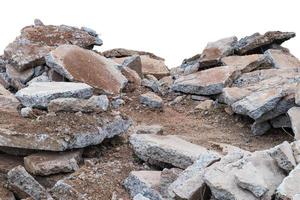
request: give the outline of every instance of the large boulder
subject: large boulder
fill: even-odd
[[[96,45],[102,45],[102,41],[98,38],[89,34],[87,31],[81,30],[77,28],[64,25],[58,26],[49,25],[47,26],[42,26],[28,26],[22,29],[21,34],[11,43],[5,48],[4,53],[6,58],[16,69],[20,71],[37,66],[42,65],[45,63],[44,57],[52,50],[56,48],[57,46],[65,44],[72,44],[77,45],[84,48],[90,48]]]
[[[190,94],[207,95],[211,95],[218,94],[222,92],[223,88],[231,85],[233,81],[239,73],[239,71],[234,67],[227,66],[223,66],[221,67],[217,67],[198,72],[184,76],[182,76],[175,80],[174,84],[173,84],[172,88],[174,91],[186,93]]]
[[[199,158],[203,156],[207,156],[214,155],[218,157],[218,154],[212,151],[210,151],[203,147],[198,145],[196,145],[181,139],[179,137],[171,135],[164,136],[160,135],[144,134],[133,134],[130,138],[130,142],[136,155],[141,159],[152,164],[163,166],[167,164],[172,165],[176,167],[184,169],[195,162]]]
[[[83,99],[91,97],[93,93],[92,87],[84,83],[61,82],[36,82],[31,84],[27,87],[18,91],[15,96],[25,106],[29,107],[46,108],[51,100],[59,98],[71,98],[69,97],[77,98],[81,98]]]
[[[48,66],[52,68],[58,73],[66,78],[71,81],[76,81],[83,82],[90,85],[95,88],[109,94],[117,94],[124,88],[127,83],[127,79],[123,76],[121,72],[117,66],[118,64],[92,51],[84,49],[74,45],[62,45],[49,53],[46,57],[46,62]]]

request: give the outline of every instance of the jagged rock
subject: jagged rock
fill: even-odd
[[[294,157],[292,148],[290,144],[286,141],[278,145],[270,150],[270,154],[276,161],[279,167],[283,169],[286,173],[288,173],[293,170],[296,165],[296,162]]]
[[[202,195],[204,195],[204,191],[205,187],[203,177],[204,173],[204,169],[220,159],[220,157],[219,156],[211,155],[203,155],[198,159],[190,166],[183,171],[174,182],[170,185],[168,190],[169,196],[170,198],[186,200],[197,199],[201,199]]]
[[[293,152],[294,157],[297,164],[300,164],[300,140],[296,140],[298,141],[295,141],[292,143],[291,144]]]
[[[227,87],[223,89],[221,94],[219,98],[220,102],[222,102],[228,105],[231,105],[240,100],[244,98],[252,93],[252,91],[244,88],[232,87]]]
[[[90,35],[86,32],[76,28],[64,25],[58,26],[49,25],[47,26],[28,26],[22,29],[20,36],[16,38],[14,42],[11,43],[5,48],[4,53],[10,64],[12,64],[18,71],[22,71],[28,68],[31,68],[36,66],[43,65],[45,62],[44,56],[45,56],[52,50],[56,47],[60,45],[67,44],[72,44],[77,45],[84,48],[89,48],[95,45],[102,45],[97,38]]]
[[[214,107],[214,103],[215,104],[213,100],[207,100],[200,102],[195,108],[195,110],[200,110],[205,111],[210,110]]]
[[[131,196],[133,197],[137,195],[138,194],[142,194],[143,196],[148,198],[152,200],[162,200],[162,198],[159,192],[160,181],[161,177],[161,171],[132,171],[129,175],[124,182],[124,185],[127,190],[129,190]]]
[[[125,76],[128,81],[129,86],[128,86],[129,88],[134,90],[140,86],[142,81],[138,73],[135,71],[127,67],[122,67],[121,70],[122,74]]]
[[[271,61],[274,67],[277,68],[283,68],[281,69],[287,68],[291,68],[300,67],[300,62],[296,57],[291,54],[287,52],[285,52],[281,50],[270,49],[266,51],[265,54]]]
[[[95,88],[110,94],[117,94],[124,88],[127,83],[127,79],[125,78],[117,67],[117,63],[114,62],[92,51],[83,49],[77,46],[73,45],[62,45],[57,48],[49,53],[46,57],[46,61],[47,65],[63,76],[72,81],[78,81],[83,82],[90,85]]]
[[[137,134],[157,134],[161,135],[163,132],[163,126],[162,126],[158,124],[149,125],[141,124],[143,125],[139,125],[135,127],[135,131],[133,131]]]
[[[44,26],[44,23],[39,19],[34,19],[34,26]]]
[[[232,55],[234,52],[234,46],[236,45],[237,41],[237,37],[233,36],[234,37],[230,37],[218,40],[218,41],[208,43],[204,50],[203,51],[200,57],[200,68],[211,67],[220,64],[221,58],[227,56]]]
[[[0,86],[0,111],[12,113],[17,113],[17,108],[20,103],[15,97],[13,94],[12,94],[1,85]]]
[[[279,116],[274,118],[270,120],[270,122],[273,128],[291,128],[291,123],[290,118],[286,115],[281,115]]]
[[[234,112],[238,114],[246,115],[254,119],[258,119],[259,118],[265,113],[273,109],[284,95],[284,94],[281,88],[271,88],[271,89],[259,91],[255,92],[231,105]]]
[[[70,185],[63,180],[59,180],[53,187],[50,192],[53,197],[60,200],[65,199],[74,199],[83,200],[85,199],[83,194],[82,194],[77,190],[75,189]]]
[[[87,98],[91,97],[93,92],[92,87],[84,83],[57,82],[37,82],[31,84],[27,87],[18,91],[15,96],[18,98],[23,105],[29,107],[46,108],[51,100],[59,98],[71,98],[69,97],[78,98]]]
[[[279,44],[279,45],[285,41],[295,37],[296,33],[291,32],[269,31],[271,32],[267,32],[263,35],[256,33],[250,36],[245,37],[239,40],[237,44],[235,49],[237,53],[242,55],[246,54],[255,53],[261,53],[265,50],[269,48],[272,44]]]
[[[184,169],[186,168],[199,158],[201,156],[205,156],[205,155],[209,156],[214,155],[218,156],[218,154],[212,151],[210,151],[203,147],[198,145],[193,144],[181,139],[176,136],[170,135],[165,136],[148,134],[133,134],[130,138],[130,142],[133,147],[135,154],[141,159],[152,164],[160,165],[164,165],[164,163],[173,165],[173,166]]]
[[[149,74],[154,76],[158,79],[165,77],[163,76],[168,76],[170,73],[168,67],[165,65],[164,60],[160,60],[152,58],[151,57],[146,55],[141,55],[143,56],[140,56],[142,64],[142,71],[143,75],[149,75]]]
[[[254,70],[267,69],[272,67],[272,64],[269,58],[266,56],[262,54],[252,54],[254,55],[238,56],[231,56],[222,58],[221,62],[222,60],[223,65],[230,66],[235,66],[244,73],[250,72]]]
[[[300,120],[300,107],[295,107],[291,108],[288,112],[288,114],[290,118],[292,127],[294,134],[295,141],[296,140],[300,140],[300,123],[299,118]]]
[[[39,131],[33,130],[29,132],[25,132],[13,130],[6,128],[0,127],[0,146],[17,148],[32,149],[40,150],[57,151],[63,151],[67,149],[82,148],[87,146],[100,144],[104,139],[113,137],[125,133],[131,125],[131,120],[126,117],[118,115],[116,116],[112,116],[107,113],[103,114],[98,114],[93,123],[87,126],[82,126],[76,129],[67,130],[67,132],[61,131],[66,129],[65,125],[56,127],[56,130],[51,131],[45,130]]]
[[[299,164],[295,167],[296,168],[289,173],[289,174],[282,182],[278,187],[276,191],[276,195],[275,199],[278,200],[295,200],[294,196],[295,197],[298,194],[300,194],[300,166]]]
[[[33,109],[30,107],[25,107],[21,109],[20,113],[22,117],[26,118],[30,118],[34,116]]]
[[[99,96],[92,96],[91,98],[87,99],[67,98],[60,98],[52,100],[50,102],[48,105],[48,111],[51,112],[58,112],[62,111],[71,112],[80,112],[87,113],[92,112],[107,111],[109,105],[109,101],[106,95],[101,95]]]
[[[150,88],[153,92],[157,93],[160,92],[160,84],[158,80],[155,76],[151,75],[146,75],[146,78],[142,79],[141,85],[145,87],[146,87]]]
[[[111,102],[112,106],[114,109],[118,109],[119,108],[125,104],[125,101],[123,99],[119,98],[116,99]]]
[[[81,153],[83,152],[76,150],[78,151],[62,152],[43,152],[30,155],[31,156],[24,157],[24,161],[25,169],[32,174],[36,175],[45,176],[52,174],[71,172],[75,171],[79,169],[79,163],[81,159]]]
[[[132,198],[134,199],[132,200],[151,200],[149,198],[145,197],[141,194],[140,193],[138,194]]]
[[[143,78],[142,67],[141,59],[140,56],[132,56],[130,57],[125,60],[124,61],[122,65],[122,66],[127,67],[135,71],[140,77],[141,78]]]
[[[147,92],[147,93],[141,95],[140,98],[140,103],[147,106],[151,108],[163,108],[163,102],[162,98],[155,94],[156,93],[151,92]]]
[[[265,134],[267,131],[271,129],[271,126],[269,122],[267,121],[263,122],[254,122],[251,126],[251,132],[253,135],[257,135],[256,136]]]
[[[164,59],[157,56],[152,53],[141,51],[132,50],[121,48],[115,48],[117,49],[113,49],[102,52],[103,55],[108,58],[118,58],[131,56],[140,55],[146,55],[154,59],[160,60],[164,60]]]
[[[9,186],[19,198],[33,197],[31,198],[36,199],[45,199],[49,200],[53,198],[50,195],[43,186],[42,186],[28,173],[26,171],[23,166],[18,166],[9,171],[7,175],[8,182]]]
[[[161,194],[163,198],[168,198],[169,196],[168,189],[171,184],[177,179],[179,175],[183,170],[178,168],[170,168],[172,169],[165,168],[161,173],[160,184],[160,188],[159,186],[160,191],[160,195]]]
[[[226,87],[230,85],[239,73],[240,72],[236,71],[235,67],[223,66],[221,67],[217,67],[209,69],[192,74],[186,76],[182,76],[175,80],[174,84],[173,84],[172,88],[174,91],[186,93],[190,94],[205,95],[212,95],[221,93],[224,87]]]

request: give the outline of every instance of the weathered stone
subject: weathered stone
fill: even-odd
[[[39,19],[34,19],[34,26],[44,26],[44,23]]]
[[[124,76],[125,76],[128,81],[129,86],[127,87],[131,87],[128,89],[134,89],[132,90],[139,88],[137,87],[141,86],[141,83],[142,81],[138,73],[135,71],[127,67],[122,67],[121,71]]]
[[[222,58],[222,63],[227,66],[235,66],[244,73],[250,72],[254,70],[267,69],[272,67],[272,64],[269,58],[266,56],[262,54],[252,54],[254,55],[238,56],[231,56]]]
[[[52,81],[59,82],[63,82],[67,80],[67,79],[58,73],[53,69],[49,69],[47,74],[51,82]]]
[[[169,93],[173,83],[174,83],[174,80],[172,76],[167,76],[163,77],[163,78],[159,80],[159,92],[163,95],[165,95]]]
[[[265,134],[267,131],[271,129],[271,126],[269,122],[267,121],[263,122],[254,122],[251,126],[251,132],[252,134],[257,136]]]
[[[27,69],[20,72],[15,69],[12,65],[8,64],[7,66],[6,64],[6,72],[8,76],[11,81],[11,82],[15,81],[19,82],[24,85],[34,76],[34,69]],[[16,88],[14,85],[12,86]]]
[[[133,134],[130,138],[130,142],[133,147],[134,151],[139,158],[151,164],[164,164],[164,163],[173,165],[173,166],[185,169],[195,161],[201,156],[210,155],[214,155],[218,156],[218,154],[212,151],[210,151],[203,147],[198,145],[193,144],[181,139],[176,136],[170,135],[165,136],[148,134]]]
[[[298,194],[300,194],[300,164],[299,164],[295,167],[296,168],[289,173],[289,174],[282,182],[278,187],[276,191],[276,195],[275,199],[278,200],[295,200],[294,196]]]
[[[160,184],[159,191],[163,198],[168,198],[169,196],[168,189],[171,184],[178,178],[178,176],[182,171],[182,169],[176,168],[170,168],[172,169],[165,168],[161,173]]]
[[[43,74],[32,79],[26,84],[29,85],[35,82],[51,82],[51,81],[46,73],[47,72],[43,73]]]
[[[240,72],[236,71],[235,67],[223,66],[221,67],[217,67],[210,69],[209,69],[192,74],[186,76],[182,76],[175,80],[174,85],[173,83],[172,89],[175,91],[191,94],[206,95],[212,95],[221,93],[224,87],[230,86],[233,81],[239,73]]]
[[[153,92],[157,93],[160,92],[160,84],[158,80],[155,76],[151,75],[146,75],[146,78],[142,79],[141,85],[145,87],[146,87],[150,88]]]
[[[117,109],[118,109],[125,104],[125,101],[123,99],[119,98],[116,99],[111,102],[112,108]]]
[[[235,37],[230,37],[218,40],[218,41],[208,43],[204,50],[203,51],[200,57],[200,68],[211,67],[220,64],[221,58],[227,56],[232,55],[234,52],[234,46],[236,45],[237,41],[237,37],[233,36]]]
[[[20,103],[15,97],[13,94],[12,94],[1,85],[0,86],[0,111],[13,113],[17,113],[17,108]]]
[[[25,169],[32,174],[36,175],[45,176],[52,174],[71,172],[75,171],[79,169],[79,163],[81,159],[81,152],[82,151],[78,150],[77,151],[63,152],[43,152],[30,155],[31,156],[24,157],[24,161]]]
[[[181,103],[186,97],[186,95],[181,95],[183,96],[178,96],[172,100],[172,101],[167,104],[169,105],[175,105]]]
[[[277,117],[270,120],[270,122],[273,128],[290,128],[292,127],[291,124],[290,118],[286,115],[281,115]]]
[[[108,58],[119,58],[131,56],[138,55],[146,55],[154,59],[160,60],[164,60],[164,59],[157,56],[152,53],[141,51],[132,50],[121,48],[115,48],[117,49],[113,49],[102,52],[103,55]]]
[[[285,52],[281,50],[270,49],[266,51],[265,54],[271,61],[274,67],[277,68],[285,69],[286,68],[291,68],[300,67],[300,62],[296,57],[291,54],[287,52]]]
[[[125,60],[124,61],[122,65],[123,67],[127,67],[135,71],[140,77],[141,78],[143,78],[142,67],[141,59],[140,56],[132,56],[130,57]]]
[[[148,198],[152,200],[162,200],[162,198],[159,192],[160,181],[161,177],[161,171],[132,171],[129,175],[124,182],[124,185],[127,190],[129,190],[131,197],[135,197],[138,194],[142,194],[143,196]]]
[[[295,141],[296,140],[300,140],[300,123],[299,118],[300,120],[300,107],[295,107],[291,108],[288,112],[288,114],[290,118],[292,127],[294,134]]]
[[[132,200],[151,200],[149,198],[145,197],[141,194],[140,193],[138,194],[132,198],[134,199]]]
[[[271,88],[271,89],[259,91],[255,92],[231,105],[234,112],[239,114],[246,115],[254,119],[258,119],[260,117],[265,113],[275,108],[275,107],[280,100],[284,95],[282,89],[278,88]]]
[[[142,124],[140,125],[139,125],[135,127],[135,131],[133,131],[137,134],[157,134],[161,135],[163,132],[163,126],[162,126],[158,124],[148,125]]]
[[[8,172],[8,182],[9,186],[14,192],[16,194],[21,198],[31,197],[34,199],[45,199],[49,200],[52,199],[52,198],[43,186],[42,186],[29,174],[26,171],[23,166],[19,166],[14,168]]]
[[[195,108],[195,110],[200,110],[204,111],[211,110],[214,106],[215,102],[212,100],[207,100],[200,102]]]
[[[270,150],[270,154],[276,161],[279,167],[283,169],[286,173],[288,173],[293,170],[296,165],[296,162],[294,157],[292,148],[290,144],[286,141],[278,145]]]
[[[146,55],[141,55],[143,56],[140,56],[142,64],[142,71],[143,75],[147,75],[149,74],[154,76],[158,79],[165,77],[163,76],[167,76],[170,74],[169,71],[168,67],[165,64],[163,60],[160,60],[152,58],[151,57]]]
[[[205,168],[220,160],[220,157],[213,155],[203,155],[198,159],[190,166],[183,171],[178,177],[169,187],[169,196],[170,198],[179,199],[185,200],[200,199],[204,193],[205,186],[203,178]]]
[[[52,100],[50,102],[48,106],[48,111],[51,112],[58,112],[62,111],[71,112],[80,112],[87,113],[92,112],[107,111],[109,105],[109,101],[106,95],[102,95],[100,96],[92,96],[91,98],[87,99],[67,98],[60,98]]]
[[[244,98],[252,93],[252,91],[244,88],[232,87],[227,87],[223,89],[221,94],[219,98],[220,102],[224,103],[228,105],[231,105],[236,102]]]
[[[67,44],[72,44],[77,45],[84,48],[89,48],[95,45],[101,45],[97,39],[97,38],[90,35],[86,32],[76,28],[68,26],[63,25],[59,26],[54,26],[50,25],[48,26],[28,26],[22,29],[20,36],[15,39],[15,41],[9,44],[4,51],[5,56],[8,60],[16,69],[20,71],[37,66],[42,65],[46,62],[44,58],[51,50],[60,45]]]
[[[28,87],[18,91],[16,94],[17,99],[19,99],[21,103],[25,106],[29,107],[46,108],[51,100],[59,98],[71,98],[69,97],[78,98],[87,98],[91,97],[93,92],[92,87],[84,83],[57,82],[38,82],[30,84]]]
[[[53,197],[57,199],[72,199],[83,200],[85,199],[83,194],[82,194],[77,190],[69,184],[63,180],[59,180],[53,187],[50,192]]]
[[[83,82],[90,85],[95,88],[110,94],[117,94],[124,88],[127,83],[127,79],[125,78],[117,67],[117,63],[114,62],[92,51],[83,49],[77,46],[73,45],[62,45],[49,53],[46,57],[46,61],[47,65],[63,76],[72,81],[78,81]]]
[[[33,109],[30,107],[25,107],[21,109],[20,113],[22,117],[26,118],[30,118],[34,116]]]
[[[57,126],[55,130],[49,131],[47,129],[40,131],[33,130],[29,132],[23,132],[19,130],[18,131],[7,128],[0,128],[0,146],[9,147],[29,149],[43,150],[54,151],[63,151],[67,149],[82,148],[87,146],[100,144],[104,139],[109,138],[126,133],[131,124],[131,120],[126,117],[118,115],[116,116],[112,116],[108,113],[102,114],[99,113],[97,118],[95,118],[95,122],[87,126],[81,126],[76,129],[66,130],[66,124]]]
[[[296,140],[298,141],[295,141],[292,143],[291,144],[293,152],[294,157],[297,164],[300,164],[300,140]]]
[[[295,33],[291,32],[269,31],[271,32],[267,32],[263,35],[256,33],[250,36],[245,37],[239,40],[236,46],[236,52],[241,55],[253,53],[261,53],[265,50],[269,48],[271,44],[280,44],[287,40],[291,39],[291,38],[295,37]]]
[[[140,98],[140,103],[147,106],[151,108],[163,108],[163,102],[162,98],[155,94],[156,93],[151,92],[147,92],[147,93],[141,95]]]

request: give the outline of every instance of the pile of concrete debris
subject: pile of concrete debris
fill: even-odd
[[[295,139],[300,139],[300,124],[298,120],[300,113],[300,88],[298,84],[300,80],[300,61],[279,44],[295,36],[295,33],[269,32],[263,35],[257,34],[239,40],[235,37],[227,38],[208,44],[202,53],[184,61],[181,66],[169,70],[162,58],[148,52],[123,49],[114,49],[101,52],[92,49],[96,45],[101,46],[103,42],[95,31],[85,27],[79,28],[67,26],[44,25],[40,20],[35,20],[34,25],[23,28],[20,35],[4,49],[4,55],[0,57],[0,159],[0,199],[99,199],[93,187],[98,187],[100,164],[90,159],[83,160],[85,167],[81,167],[84,152],[88,148],[129,132],[134,122],[119,109],[125,104],[126,94],[138,91],[140,105],[156,112],[163,112],[166,106],[176,105],[188,95],[193,99],[201,102],[195,109],[208,110],[215,105],[223,103],[227,105],[226,112],[248,116],[253,119],[252,133],[259,136],[272,128],[287,127],[294,131]],[[186,141],[174,135],[162,135],[162,126],[134,126],[134,134],[130,134],[129,143],[137,157],[151,169],[140,171],[132,171],[124,182],[124,186],[134,200],[185,199],[234,199],[238,200],[251,199],[300,199],[300,144],[298,140],[292,143],[285,142],[275,147],[262,151],[250,152],[225,144],[216,144],[222,151],[214,151]],[[67,173],[48,188],[39,179]],[[112,168],[116,163],[107,162],[105,167]],[[15,154],[19,157],[9,157]]]

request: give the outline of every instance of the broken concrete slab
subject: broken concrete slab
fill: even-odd
[[[59,98],[71,98],[69,97],[77,98],[81,98],[83,99],[91,97],[93,93],[92,87],[84,83],[61,82],[36,82],[23,89],[18,91],[15,96],[25,106],[29,107],[46,108],[51,100]]]
[[[17,108],[20,103],[13,94],[12,94],[7,90],[0,84],[0,111],[4,112],[15,113],[16,115],[17,111]]]
[[[22,166],[19,166],[14,168],[8,172],[7,176],[9,187],[19,198],[24,198],[31,197],[34,199],[45,199],[49,200],[52,199],[52,198],[45,188],[38,183]]]
[[[223,66],[221,67],[217,67],[205,70],[191,74],[186,76],[182,76],[175,80],[172,89],[177,92],[181,92],[190,94],[205,95],[211,95],[218,94],[222,92],[223,88],[231,85],[233,81],[239,73],[239,71],[237,71],[235,67]]]
[[[296,34],[292,32],[291,32],[270,31],[262,35],[258,33],[254,33],[253,35],[245,37],[239,40],[235,48],[235,50],[238,54],[242,55],[254,53],[263,53],[263,51],[268,49],[273,44],[279,44],[279,45],[285,41],[290,39],[296,36]]]
[[[295,167],[296,168],[289,173],[289,174],[282,182],[278,187],[276,191],[276,195],[275,199],[278,200],[294,200],[294,196],[298,194],[300,194],[300,166],[299,164]]]
[[[127,79],[123,76],[121,72],[117,66],[118,64],[92,51],[81,48],[75,45],[62,45],[57,48],[49,53],[46,57],[46,62],[49,67],[53,68],[56,72],[65,77],[71,81],[76,81],[83,82],[90,85],[95,88],[106,93],[113,94],[117,94],[124,88],[127,83]]]
[[[218,156],[217,152],[210,151],[203,147],[198,145],[193,144],[173,135],[169,135],[165,136],[148,134],[133,134],[130,138],[130,142],[136,155],[141,159],[152,164],[162,166],[165,164],[173,165],[173,166],[184,169],[195,162],[200,156],[209,156],[213,155]]]
[[[140,98],[140,103],[147,106],[151,108],[157,108],[162,109],[163,107],[163,102],[162,98],[155,94],[156,93],[151,92],[147,92],[147,93],[141,95]]]
[[[234,46],[236,45],[237,41],[237,37],[233,36],[234,37],[230,37],[218,40],[218,41],[208,43],[207,45],[201,54],[200,59],[200,68],[203,68],[215,66],[219,65],[222,57],[228,56],[233,54],[234,52]]]
[[[299,122],[300,116],[300,107],[294,107],[288,110],[288,114],[290,118],[292,127],[294,134],[295,141],[296,140],[300,140],[300,120]]]
[[[124,187],[128,190],[129,190],[131,197],[135,197],[136,195],[141,194],[145,197],[154,200],[160,200],[164,199],[160,196],[159,190],[161,175],[161,171],[132,171],[129,175],[125,180],[124,183]]]
[[[170,73],[168,68],[165,64],[163,60],[159,60],[152,58],[151,57],[146,55],[142,55],[141,57],[140,55],[142,66],[142,71],[143,75],[147,75],[149,74],[154,76],[158,79],[160,79],[164,77],[164,76],[168,76]]]
[[[25,169],[33,175],[46,176],[53,174],[62,173],[73,172],[79,169],[79,163],[81,160],[81,156],[82,152],[79,150],[75,151],[65,152],[43,152],[34,154],[24,157],[24,163]]]
[[[270,60],[275,68],[283,69],[288,68],[293,68],[300,67],[300,61],[294,56],[288,52],[285,52],[281,50],[271,49],[270,49],[266,51],[265,54]]]
[[[106,95],[101,95],[99,96],[92,96],[92,97],[88,99],[68,98],[60,98],[52,100],[50,102],[48,105],[48,111],[51,112],[59,112],[63,111],[68,112],[81,112],[85,113],[96,112],[107,111],[109,105],[109,101]]]

